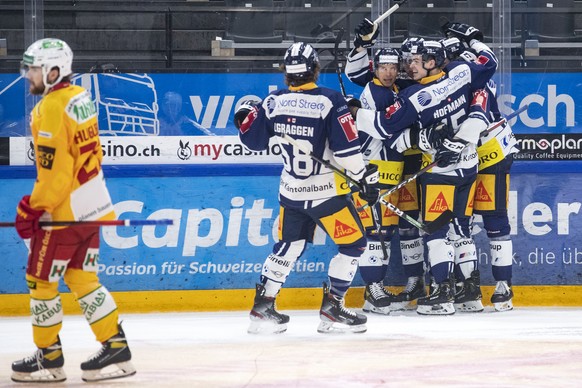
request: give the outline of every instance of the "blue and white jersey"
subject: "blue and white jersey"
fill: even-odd
[[[507,155],[519,152],[518,144],[514,134],[511,129],[510,125],[507,123],[483,134],[479,139],[477,151],[479,155],[479,170],[485,169],[502,161]],[[496,85],[494,81],[490,79],[485,90],[489,97],[489,121],[493,123],[502,119],[498,106],[496,95]]]
[[[349,193],[349,188],[345,180],[323,165],[315,161],[307,154],[281,137],[283,133],[291,137],[302,146],[301,148],[312,153],[315,157],[329,161],[333,165],[345,169],[351,176],[358,180],[363,176],[365,165],[361,154],[358,133],[344,98],[339,92],[325,88],[321,88],[312,83],[296,88],[282,89],[274,92],[264,99],[258,110],[251,112],[241,126],[239,136],[245,146],[254,151],[261,151],[267,149],[271,137],[276,136],[281,146],[284,163],[284,169],[281,175],[279,197],[281,203],[290,207],[309,208],[315,206],[332,197]]]
[[[379,111],[383,111],[395,102],[397,93],[399,92],[402,81],[406,87],[410,85],[415,81],[407,80],[396,80],[395,84],[390,88],[383,86],[380,81],[376,78],[366,51],[357,52],[356,50],[352,50],[347,59],[345,73],[352,82],[365,87],[359,98],[363,109]],[[399,152],[391,147],[392,142],[379,139],[373,137],[364,132],[359,132],[362,153],[367,163],[371,162],[378,165],[381,185],[385,185],[392,186],[398,183],[393,177],[400,179],[403,168],[403,154]]]
[[[468,115],[473,97],[473,91],[485,87],[497,68],[497,59],[487,46],[479,42],[472,47],[478,50],[480,54],[476,62],[451,62],[442,73],[421,79],[419,83],[406,88],[398,94],[396,101],[383,112],[376,112],[360,109],[357,114],[357,129],[377,138],[395,141],[406,128],[415,124],[420,128],[425,128],[444,121],[452,130],[456,132]],[[460,164],[443,168],[434,167],[433,172],[438,173],[445,173],[449,172],[453,175],[463,175],[463,171],[455,172],[451,171],[457,169],[473,169],[477,164],[477,157],[474,144],[470,144],[463,151]]]
[[[368,55],[367,50],[364,50],[359,52],[354,49],[347,56],[345,68],[344,72],[350,81],[360,86],[365,87],[367,83],[371,81],[374,75],[373,73],[372,64]]]

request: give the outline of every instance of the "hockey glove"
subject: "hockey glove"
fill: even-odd
[[[370,19],[366,18],[355,28],[355,34],[354,45],[357,49],[357,47],[369,48],[374,45],[379,34],[378,24],[369,20]]]
[[[244,100],[241,104],[235,113],[233,121],[236,128],[240,129],[241,125],[252,110],[256,110],[258,105],[260,104],[260,101],[252,100]]]
[[[30,205],[30,196],[27,195],[22,198],[17,207],[17,215],[15,221],[15,227],[18,234],[22,239],[29,239],[40,229],[39,220],[45,210],[39,210],[33,209]]]
[[[446,22],[441,28],[444,34],[449,37],[457,37],[460,41],[465,42],[470,47],[470,42],[474,39],[481,41],[483,40],[483,33],[474,27],[467,24],[462,23],[450,22]]]
[[[366,171],[363,176],[359,183],[360,187],[360,197],[364,200],[372,207],[378,200],[379,195],[379,191],[378,185],[379,179],[378,166],[374,164],[370,164],[366,166]]]
[[[461,154],[463,150],[468,143],[463,140],[457,139],[451,140],[447,138],[443,140],[441,146],[437,150],[435,158],[438,167],[442,168],[458,163],[460,160]]]
[[[444,141],[448,136],[452,134],[447,125],[443,123],[438,123],[428,128],[421,129],[418,134],[418,141],[417,146],[423,151],[428,151],[431,149],[439,149]]]

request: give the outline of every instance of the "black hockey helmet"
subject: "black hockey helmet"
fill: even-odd
[[[431,58],[435,60],[435,66],[438,68],[442,68],[444,65],[446,54],[444,46],[439,42],[430,40],[426,40],[411,48],[411,55],[421,55],[424,62],[428,61]]]
[[[416,46],[425,40],[421,37],[408,37],[402,44],[400,50],[403,56],[411,53],[412,47]]]
[[[393,64],[398,65],[400,61],[400,53],[397,49],[391,48],[384,48],[377,50],[373,58],[374,69],[377,69],[379,64]]]
[[[316,70],[319,66],[319,60],[316,50],[310,45],[303,42],[298,42],[291,45],[287,50],[284,57],[284,70],[287,78],[295,83],[300,84],[314,75]]]

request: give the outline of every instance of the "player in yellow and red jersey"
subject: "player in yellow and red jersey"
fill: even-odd
[[[90,95],[84,88],[71,84],[73,52],[63,40],[47,38],[33,43],[23,55],[22,74],[29,81],[31,94],[43,96],[31,112],[31,128],[36,158],[37,178],[31,194],[24,196],[17,206],[16,229],[21,238],[30,240],[30,249],[26,271],[26,281],[31,294],[30,304],[33,326],[33,338],[38,350],[31,356],[12,363],[12,380],[20,382],[58,382],[67,379],[63,370],[64,360],[59,334],[62,326],[63,312],[58,286],[61,277],[77,299],[92,330],[103,348],[81,365],[84,381],[94,381],[128,376],[135,373],[125,335],[119,323],[116,303],[110,293],[100,282],[97,275],[100,236],[98,226],[40,228],[39,221],[98,220],[112,220],[116,217],[111,199],[101,170],[102,154],[95,106]],[[102,372],[102,368],[115,365],[114,371]]]

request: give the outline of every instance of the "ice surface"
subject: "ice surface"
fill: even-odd
[[[517,308],[512,312],[494,313],[487,307],[485,312],[441,317],[424,317],[411,311],[385,316],[368,314],[368,332],[363,334],[326,335],[315,332],[319,321],[318,311],[284,311],[292,317],[287,332],[281,335],[255,336],[247,334],[248,312],[201,313],[121,314],[138,373],[133,377],[94,384],[82,383],[79,364],[100,348],[83,317],[75,315],[65,316],[61,338],[65,354],[65,371],[68,377],[66,383],[37,385],[12,383],[10,379],[10,363],[30,354],[35,350],[31,337],[30,318],[0,318],[2,338],[0,349],[0,387],[175,387],[484,387],[582,387],[582,309],[566,308]]]

